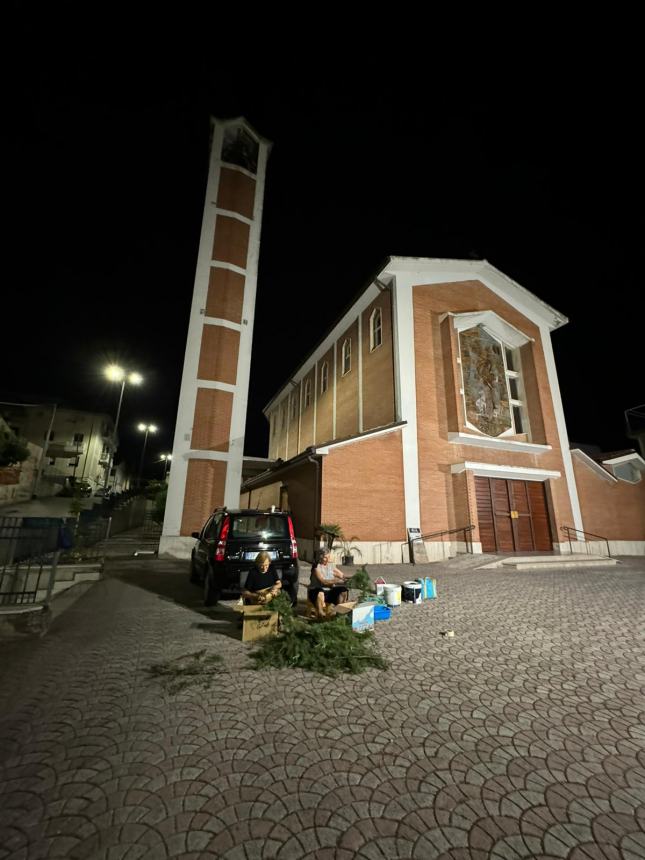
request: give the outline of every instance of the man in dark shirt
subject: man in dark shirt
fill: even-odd
[[[271,560],[267,552],[260,552],[255,559],[255,565],[249,572],[243,592],[243,596],[245,604],[263,604],[268,602],[280,592],[282,584],[275,569],[271,564]]]

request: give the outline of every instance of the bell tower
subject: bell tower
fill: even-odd
[[[271,145],[242,118],[231,120],[212,119],[209,172],[183,370],[164,523],[159,554],[187,557],[193,544],[191,532],[199,530],[216,506],[238,507],[243,454],[266,164]]]

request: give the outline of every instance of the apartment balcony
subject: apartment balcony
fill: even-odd
[[[47,448],[47,456],[53,458],[60,458],[71,457],[79,455],[84,455],[86,451],[86,443],[76,443],[72,441],[66,442],[51,441]]]

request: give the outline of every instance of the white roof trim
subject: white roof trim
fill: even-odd
[[[481,325],[486,329],[488,333],[505,344],[514,348],[519,348],[534,339],[524,333],[506,321],[493,311],[487,310],[478,312],[456,313],[447,313],[453,318],[455,329],[459,332]]]
[[[327,454],[333,449],[350,444],[357,443],[396,431],[400,431],[404,429],[405,423],[399,423],[395,426],[376,430],[372,432],[365,433],[359,436],[338,442],[333,443],[322,447],[316,447],[315,454]]]
[[[465,471],[471,471],[476,476],[533,481],[545,481],[552,478],[561,478],[561,473],[557,471],[494,464],[479,462],[464,461],[464,462],[450,465],[452,474],[459,474]]]
[[[506,440],[501,438],[481,436],[457,432],[448,432],[448,440],[453,444],[461,444],[507,451],[522,452],[538,455],[552,450],[552,446],[547,444],[541,444],[512,440]]]
[[[573,455],[600,477],[604,478],[611,483],[616,483],[617,479],[607,470],[580,449],[571,449],[571,454]]]
[[[551,331],[569,322],[568,318],[509,277],[486,260],[470,260],[391,256],[383,271],[432,275],[440,276],[442,281],[465,280],[476,278],[495,286],[499,292],[510,294],[515,293],[518,299],[531,307],[532,311],[546,323]]]
[[[634,453],[623,455],[619,457],[601,461],[605,464],[613,466],[629,462],[631,462],[633,466],[641,471],[645,471],[645,460],[638,454],[635,451]]]

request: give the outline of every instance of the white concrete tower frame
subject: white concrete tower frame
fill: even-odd
[[[265,179],[270,143],[255,132],[243,118],[223,121],[213,118],[208,177],[180,393],[172,454],[173,458],[169,481],[165,516],[159,553],[188,558],[194,539],[180,536],[189,460],[193,459],[226,461],[227,465],[223,504],[235,508],[239,503],[253,331]],[[221,154],[226,129],[243,126],[259,144],[257,171],[254,175],[233,164],[225,163],[227,170],[238,171],[253,178],[256,184],[253,217],[252,221],[234,213],[216,209],[222,163]],[[213,388],[231,392],[233,396],[228,452],[194,450],[191,445],[198,388]],[[204,324],[218,324],[240,332],[236,380],[234,385],[197,378]],[[211,267],[222,267],[241,274],[245,278],[241,325],[205,317]],[[218,214],[235,218],[249,225],[249,242],[245,269],[211,259]]]

